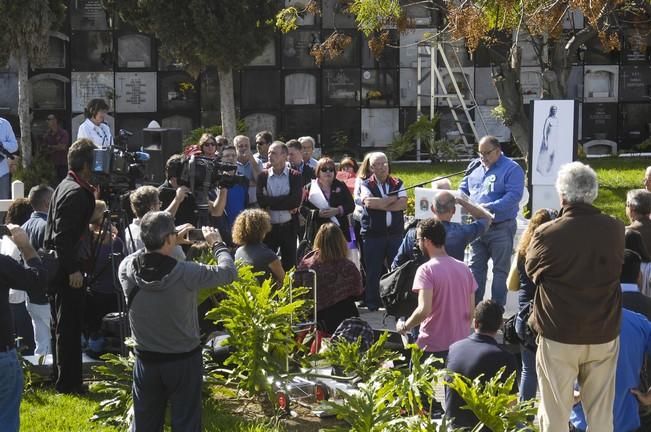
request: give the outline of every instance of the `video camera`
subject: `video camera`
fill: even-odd
[[[248,187],[249,182],[247,177],[236,174],[237,165],[224,163],[199,155],[193,155],[185,158],[178,169],[179,174],[177,177],[179,185],[188,187],[192,192],[195,198],[197,208],[202,209],[208,208],[208,191],[217,187],[230,188],[239,184]]]
[[[128,138],[133,133],[120,128],[118,144],[101,149],[95,149],[92,168],[92,183],[103,187],[109,186],[112,192],[119,193],[123,193],[136,188],[139,183],[141,183],[144,177],[144,163],[149,160],[149,154],[142,152],[133,152],[127,151],[127,144]]]

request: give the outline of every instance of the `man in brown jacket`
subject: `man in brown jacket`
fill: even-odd
[[[622,297],[619,281],[624,251],[624,223],[604,214],[591,204],[597,196],[598,186],[596,173],[588,166],[577,161],[561,167],[556,182],[556,189],[561,199],[562,210],[558,218],[539,227],[535,232],[526,256],[526,271],[537,287],[534,301],[533,324],[539,334],[536,367],[541,397],[538,414],[539,427],[542,432],[567,432],[570,412],[573,402],[573,389],[576,379],[581,387],[581,398],[590,430],[605,432],[613,431],[613,404],[615,388],[615,372],[618,354]]]

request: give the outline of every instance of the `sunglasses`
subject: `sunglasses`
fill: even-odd
[[[321,169],[320,172],[324,172],[326,173],[331,172],[335,172],[335,168],[333,167],[325,167]]]

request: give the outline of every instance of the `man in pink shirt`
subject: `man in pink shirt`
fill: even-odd
[[[426,219],[419,224],[416,237],[420,248],[430,259],[418,268],[412,290],[418,293],[418,307],[404,323],[399,322],[396,327],[397,332],[405,334],[412,328],[420,324],[420,330],[417,343],[423,350],[445,360],[447,357],[449,346],[455,342],[466,338],[471,332],[471,320],[474,307],[474,293],[477,288],[476,282],[468,267],[462,262],[447,255],[445,248],[445,227],[440,221],[433,219]]]

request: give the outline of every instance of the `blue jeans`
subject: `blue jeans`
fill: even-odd
[[[167,401],[171,403],[171,421],[172,431],[201,432],[201,424],[202,401],[201,396],[203,367],[201,350],[198,350],[187,357],[176,360],[154,361],[144,361],[137,356],[133,373],[133,382],[134,418],[131,430],[135,432],[158,432],[163,430]]]
[[[510,269],[512,250],[513,252],[513,242],[517,227],[515,219],[496,224],[491,226],[488,231],[479,238],[471,243],[469,266],[478,285],[478,288],[475,294],[476,303],[480,303],[484,296],[487,276],[487,264],[489,259],[493,261],[492,299],[503,306],[505,305],[507,292],[506,283],[507,276]]]
[[[522,362],[522,370],[519,387],[519,397],[520,401],[524,401],[536,398],[537,386],[536,361],[536,353],[522,346],[520,347]]]
[[[369,310],[377,310],[381,305],[381,301],[379,295],[379,282],[383,272],[383,267],[390,268],[392,262],[402,242],[402,235],[388,235],[388,236],[368,238],[363,239],[364,260],[366,271],[366,287],[365,300]]]
[[[0,430],[7,432],[19,431],[19,410],[23,388],[23,377],[22,370],[19,363],[15,349],[4,352],[0,352]]]

